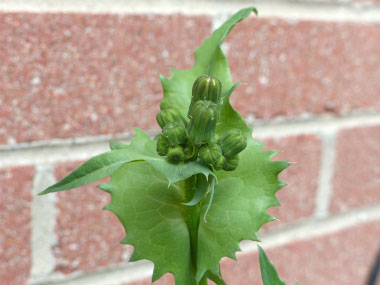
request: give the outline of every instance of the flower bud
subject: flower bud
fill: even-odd
[[[157,143],[157,153],[161,156],[165,156],[168,152],[168,143],[165,137],[161,134],[158,136]]]
[[[170,123],[179,122],[185,123],[184,119],[178,109],[174,107],[168,107],[164,109],[156,115],[156,119],[161,128],[164,128],[166,124]]]
[[[247,144],[247,139],[240,130],[235,128],[230,130],[219,138],[218,143],[223,151],[223,155],[228,158],[232,157],[236,155],[246,148]]]
[[[217,122],[219,118],[219,106],[209,101],[200,100],[194,105],[193,110],[193,116],[191,119],[189,129],[189,134],[190,138],[194,143],[198,145],[198,144],[210,142],[214,135]]]
[[[183,124],[184,123],[170,123],[166,124],[162,132],[162,134],[166,139],[169,146],[175,146],[185,142],[186,138],[186,130]]]
[[[232,171],[236,169],[238,165],[239,161],[239,156],[236,155],[236,156],[230,158],[226,158],[223,164],[223,170],[230,171]]]
[[[177,164],[183,161],[185,156],[183,150],[181,146],[176,146],[172,147],[169,147],[168,154],[167,153],[167,158],[168,162],[175,164]]]
[[[221,98],[221,92],[222,84],[217,78],[209,76],[201,76],[194,82],[192,90],[192,98],[189,109],[188,116],[190,118],[192,117],[193,107],[199,100],[203,100],[210,101],[218,105],[220,104]]]
[[[188,140],[183,145],[183,149],[185,157],[185,160],[192,161],[196,160],[198,157],[198,151],[197,147]]]
[[[217,170],[218,170],[222,169],[225,162],[225,157],[222,155],[214,165],[214,169]]]
[[[216,144],[204,144],[199,150],[199,156],[201,160],[205,165],[209,165],[212,166],[219,160],[222,155],[222,152],[220,147]]]

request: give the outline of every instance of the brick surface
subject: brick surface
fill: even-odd
[[[211,31],[211,20],[204,16],[187,17],[179,15],[161,16],[70,14],[34,14],[30,13],[0,14],[0,144],[103,134],[109,134],[130,131],[136,126],[144,129],[157,128],[154,117],[159,109],[158,103],[162,98],[162,90],[158,76],[159,72],[168,75],[167,67],[190,68],[193,63],[193,51]]]
[[[228,58],[230,62],[233,78],[237,81],[247,83],[240,87],[232,97],[233,105],[245,115],[251,114],[258,118],[270,118],[279,116],[294,117],[327,113],[340,114],[360,110],[380,110],[380,101],[378,97],[380,90],[380,68],[380,46],[378,42],[380,35],[380,24],[376,23],[361,24],[355,23],[288,21],[277,19],[269,19],[251,18],[238,25],[229,38]]]
[[[33,167],[17,167],[9,169],[0,169],[0,191],[1,195],[0,204],[0,284],[7,284],[18,285],[27,284],[31,263],[30,235],[31,231],[30,227],[31,217],[31,202],[32,184],[34,171]]]
[[[379,146],[380,138],[380,126],[343,130],[337,135],[336,148],[336,158],[335,173],[333,181],[333,193],[331,205],[331,211],[335,213],[362,207],[380,205],[380,150]]]
[[[57,264],[56,271],[66,273],[70,273],[76,271],[88,271],[127,261],[132,251],[132,247],[119,244],[125,235],[125,231],[115,215],[108,211],[101,211],[110,200],[110,196],[106,193],[96,188],[97,183],[71,190],[71,191],[58,193],[59,199],[57,206],[59,210],[59,214],[57,218],[56,232],[58,236],[58,244],[53,250],[54,254],[57,259]],[[78,164],[71,163],[59,165],[56,170],[58,180],[70,173]]]
[[[273,149],[282,150],[279,154],[275,156],[273,160],[286,160],[294,163],[279,175],[280,179],[286,182],[288,185],[279,191],[276,195],[282,206],[270,208],[268,212],[279,220],[270,223],[264,226],[263,230],[284,226],[288,223],[312,216],[315,209],[315,201],[318,184],[320,165],[320,161],[322,144],[320,139],[311,135],[292,136],[275,140],[268,140],[265,149]]]
[[[312,285],[361,284],[365,284],[370,270],[375,260],[378,250],[380,250],[379,238],[380,234],[380,223],[378,221],[370,223],[363,224],[338,232],[308,240],[293,242],[284,246],[273,248],[266,250],[269,258],[275,266],[279,273],[279,276],[288,284],[295,284],[296,280],[303,284]],[[231,260],[225,260],[222,264],[222,273],[228,285],[253,284],[262,284],[259,270],[259,266],[257,253],[238,256],[238,263]]]

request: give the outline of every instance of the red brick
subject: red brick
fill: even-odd
[[[228,57],[230,61],[233,78],[237,81],[247,83],[240,87],[232,97],[233,105],[245,115],[252,114],[258,118],[270,118],[278,116],[293,117],[298,117],[304,114],[323,114],[327,113],[338,114],[347,113],[358,110],[380,110],[380,101],[378,97],[380,90],[380,68],[380,46],[378,42],[380,35],[380,24],[376,23],[321,22],[303,21],[289,21],[277,19],[269,19],[251,18],[238,25],[229,38],[229,50]]]
[[[281,203],[280,207],[269,208],[268,213],[280,220],[269,223],[262,230],[283,226],[288,223],[312,216],[315,209],[315,201],[318,184],[322,143],[320,139],[311,135],[302,135],[300,136],[287,137],[274,140],[267,140],[267,145],[264,149],[277,149],[282,151],[272,160],[286,160],[294,163],[290,166],[279,175],[280,179],[286,182],[288,185],[277,193],[277,197]]]
[[[159,109],[159,102],[162,98],[162,89],[158,76],[160,72],[168,75],[167,67],[190,68],[193,63],[193,51],[211,31],[211,19],[205,16],[159,15],[123,15],[65,14],[34,14],[30,13],[0,14],[0,144],[11,142],[22,142],[103,134],[110,134],[131,131],[134,126],[147,129],[158,128],[155,122],[155,114]]]
[[[66,273],[70,273],[76,271],[88,271],[127,261],[132,251],[130,246],[119,244],[125,235],[125,231],[115,215],[108,211],[101,211],[110,200],[110,196],[106,193],[96,188],[97,182],[88,186],[81,187],[67,192],[60,192],[58,205],[59,213],[57,220],[56,232],[58,236],[58,243],[54,250],[54,254],[57,259],[57,266],[56,271]],[[56,169],[57,178],[61,178],[73,170],[75,165],[73,163],[60,165]]]
[[[380,223],[378,221],[370,223],[363,224],[334,233],[327,235],[307,240],[293,242],[284,246],[273,248],[266,250],[269,258],[275,266],[279,273],[279,276],[289,284],[295,284],[296,280],[303,284],[312,285],[361,284],[365,284],[370,270],[374,262],[379,249]],[[238,256],[238,263],[231,260],[225,260],[222,265],[222,273],[228,285],[241,284],[262,284],[260,278],[258,258],[257,253]]]
[[[336,148],[336,159],[335,172],[333,182],[333,193],[331,205],[331,211],[335,213],[362,207],[380,205],[380,149],[379,145],[380,139],[380,126],[344,130],[337,135]]]
[[[0,284],[9,284],[16,285],[27,284],[31,264],[30,233],[31,214],[32,184],[34,171],[33,167],[17,167],[13,168],[0,170],[0,191],[1,195],[0,204]]]

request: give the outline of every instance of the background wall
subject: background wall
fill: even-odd
[[[158,73],[168,74],[168,67],[190,68],[193,61],[192,52],[211,31],[239,8],[255,5],[261,14],[259,18],[253,17],[238,25],[229,38],[225,47],[235,81],[247,83],[233,94],[233,104],[254,126],[254,138],[268,142],[267,147],[283,150],[276,158],[296,162],[280,176],[289,185],[277,194],[283,206],[269,211],[281,220],[269,224],[261,230],[262,244],[284,279],[292,285],[298,279],[302,285],[364,284],[380,245],[380,1],[267,1],[170,1],[72,0],[68,1],[28,0],[1,0],[0,8],[0,284],[64,284],[96,285],[149,284],[152,266],[149,262],[127,263],[133,248],[119,244],[125,233],[112,213],[101,211],[110,197],[91,185],[78,190],[40,197],[35,194],[64,176],[82,161],[107,149],[107,141],[112,138],[128,141],[135,125],[154,135],[159,129],[154,119],[162,93]],[[228,284],[261,284],[255,243],[243,243],[238,263],[226,259],[222,263],[222,272]],[[156,284],[172,284],[171,276],[167,275]]]

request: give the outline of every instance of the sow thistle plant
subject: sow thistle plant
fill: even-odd
[[[225,284],[221,275],[219,262],[224,257],[236,259],[235,254],[240,250],[239,243],[244,240],[259,241],[258,230],[264,224],[275,219],[265,211],[270,207],[280,205],[274,194],[286,184],[278,179],[278,174],[288,166],[288,161],[271,161],[277,151],[262,151],[264,144],[252,139],[252,130],[229,102],[229,98],[239,83],[233,85],[228,63],[220,46],[234,26],[254,12],[256,8],[247,8],[236,13],[211,35],[195,52],[195,65],[189,70],[172,70],[172,77],[160,76],[164,94],[156,120],[163,131],[153,139],[139,129],[135,130],[135,136],[128,145],[114,141],[110,142],[110,151],[91,158],[60,181],[44,190],[41,194],[69,190],[110,176],[110,181],[97,186],[111,195],[111,201],[105,208],[117,216],[127,233],[122,243],[135,247],[130,262],[145,259],[154,262],[153,282],[167,273],[173,273],[176,285],[207,284],[207,279],[219,284]],[[264,285],[283,284],[263,250],[259,247],[261,273]]]

